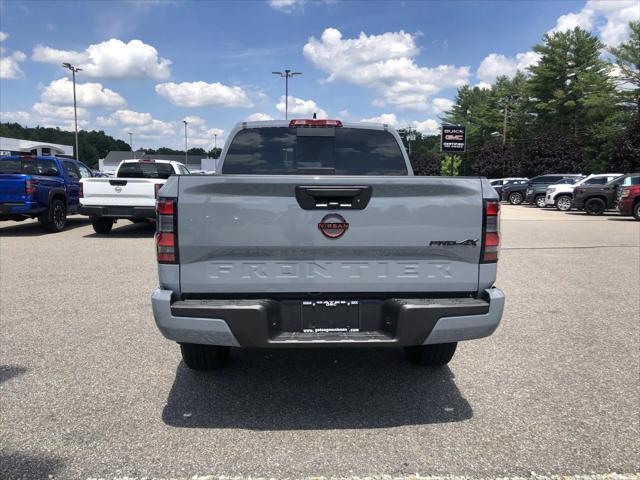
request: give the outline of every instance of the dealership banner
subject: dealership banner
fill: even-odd
[[[465,145],[466,135],[464,126],[457,126],[443,125],[441,131],[441,152],[465,152]]]

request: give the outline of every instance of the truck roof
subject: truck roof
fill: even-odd
[[[244,128],[271,127],[290,127],[292,122],[301,120],[321,122],[325,120],[331,122],[340,122],[340,126],[335,126],[338,128],[355,128],[379,130],[391,129],[395,130],[391,125],[383,123],[369,122],[345,122],[340,120],[330,119],[293,119],[289,120],[277,120],[255,121],[250,121],[240,122],[235,126],[233,130]],[[326,125],[330,127],[334,125]]]

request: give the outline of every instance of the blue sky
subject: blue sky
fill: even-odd
[[[0,3],[2,63],[0,70],[0,108],[2,120],[69,128],[72,124],[71,84],[60,62],[69,61],[84,68],[77,76],[81,127],[99,129],[128,141],[127,131],[134,132],[134,146],[182,148],[182,119],[189,120],[190,146],[212,147],[215,133],[219,144],[235,123],[248,119],[283,118],[284,81],[270,72],[290,68],[304,73],[290,82],[290,117],[308,117],[315,111],[321,116],[356,121],[364,119],[385,121],[399,127],[412,125],[427,134],[434,131],[460,84],[488,86],[498,74],[510,75],[538,60],[530,48],[541,40],[545,32],[581,26],[599,35],[606,44],[615,45],[627,38],[626,22],[640,16],[637,1],[491,1],[421,2],[274,0],[222,2],[204,1],[27,1],[4,0]]]

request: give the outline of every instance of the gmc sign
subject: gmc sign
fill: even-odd
[[[466,135],[464,126],[441,126],[441,152],[455,152],[459,153],[465,151],[465,141]]]

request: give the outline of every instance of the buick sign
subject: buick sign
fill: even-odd
[[[441,126],[441,152],[455,152],[459,153],[465,151],[465,144],[466,134],[464,126]]]

